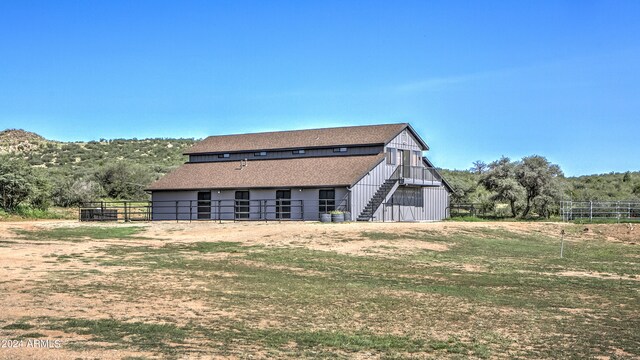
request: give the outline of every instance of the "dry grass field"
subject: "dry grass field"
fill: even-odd
[[[490,358],[571,358],[628,359],[640,357],[640,226],[504,222],[449,222],[420,224],[366,223],[336,224],[304,223],[188,223],[82,224],[72,221],[44,221],[40,222],[0,222],[0,326],[0,359],[178,359],[355,358],[359,359]],[[565,258],[559,258],[561,229],[566,231]],[[44,348],[42,340],[60,340],[59,348]]]

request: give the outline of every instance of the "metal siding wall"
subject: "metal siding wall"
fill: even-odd
[[[436,188],[425,188],[425,206],[427,210],[425,220],[439,221],[446,218],[447,209],[448,205],[448,192],[445,187],[441,186]]]
[[[158,191],[152,193],[152,220],[189,220],[189,208],[192,204],[192,213],[196,218],[197,214],[197,191],[180,191],[156,192]],[[179,215],[178,214],[178,219],[176,219],[176,202]]]
[[[230,153],[229,158],[218,158],[218,154],[210,155],[189,155],[189,162],[209,162],[232,161],[239,161],[244,159],[253,160],[284,159],[282,158],[302,158],[328,156],[341,156],[368,155],[377,154],[383,151],[383,148],[379,146],[371,146],[369,147],[349,147],[347,152],[341,153],[337,153],[333,152],[333,148],[327,149],[307,149],[305,154],[293,154],[291,150],[285,151],[267,151],[267,156],[255,156],[254,153],[259,151],[242,153]]]
[[[235,200],[235,190],[216,190],[212,192],[211,200],[214,201],[211,211],[212,219],[233,220],[234,218],[234,209],[232,200]],[[218,203],[214,202],[218,200],[228,200],[223,203],[225,206],[218,207]],[[251,193],[250,196],[251,199]]]
[[[197,220],[197,191],[165,191],[161,192],[152,192],[153,210],[153,220],[190,220],[189,208],[191,204],[191,220]],[[321,188],[304,188],[301,192],[299,188],[282,188],[281,190],[291,190],[291,199],[292,203],[291,214],[292,219],[299,219],[304,214],[304,220],[313,221],[319,220],[319,192]],[[211,211],[211,219],[219,219],[219,212],[222,220],[234,220],[235,216],[234,211],[235,190],[211,191],[212,206]],[[250,220],[260,220],[260,204],[253,200],[270,200],[266,207],[263,211],[269,212],[266,216],[268,220],[276,220],[274,200],[278,189],[250,189]],[[349,206],[348,199],[348,189],[343,187],[334,188],[336,208]],[[303,199],[303,209],[295,203]],[[217,200],[225,200],[219,209]],[[178,219],[176,219],[176,201],[178,206]]]
[[[301,209],[297,208],[292,208],[292,217],[298,218],[302,215],[304,215],[304,220],[314,220],[316,221],[320,219],[317,214],[318,208],[317,200],[319,196],[319,189],[304,189],[300,192],[299,189],[292,189],[292,200],[304,200],[303,210],[302,208],[303,214],[300,214]]]
[[[419,151],[423,151],[425,149],[422,149],[416,140],[406,128],[405,130],[387,144],[386,146],[398,149],[411,150]]]
[[[292,189],[292,200],[304,200],[303,208],[304,214],[304,220],[311,221],[319,221],[319,191],[322,189],[332,189],[329,187],[325,188],[316,188],[310,189],[306,188],[301,191],[298,189]],[[340,202],[347,196],[348,192],[347,188],[340,187],[338,188],[333,188],[335,191],[335,198],[336,208],[340,207]],[[299,209],[292,209],[292,216],[300,217]],[[348,202],[344,204],[348,207]]]
[[[357,183],[351,188],[351,202],[352,216],[355,218],[360,214],[377,191],[384,182],[384,181],[390,177],[396,165],[387,165],[385,158],[380,163],[366,175]]]
[[[251,220],[259,220],[261,217],[260,211],[273,212],[269,214],[264,214],[263,217],[267,217],[267,219],[274,220],[276,219],[275,214],[275,201],[270,203],[274,206],[269,206],[265,209],[261,209],[261,203],[253,200],[271,200],[275,199],[276,193],[276,189],[257,189],[255,190],[249,190],[250,194],[249,196],[250,200],[250,213],[249,215]],[[289,188],[283,188],[284,190]]]
[[[392,207],[387,207],[384,212],[384,217],[385,221],[439,221],[448,217],[449,194],[446,188],[442,186],[440,187],[427,187],[423,188],[423,207],[407,206],[401,206],[397,205]]]

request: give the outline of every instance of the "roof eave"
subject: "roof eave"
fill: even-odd
[[[244,187],[205,187],[197,188],[199,187],[189,188],[166,188],[150,189],[146,189],[143,191],[151,192],[158,191],[184,191],[221,190],[249,189],[277,189],[298,188],[303,189],[341,187],[349,187],[349,184],[321,184],[319,185],[286,185],[266,186]]]
[[[423,161],[430,167],[439,175],[442,180],[442,183],[448,188],[449,192],[453,193],[457,193],[456,192],[453,188],[448,182],[437,169],[430,160],[426,157],[422,157]]]
[[[380,146],[384,146],[386,143],[366,143],[364,144],[336,144],[332,145],[312,146],[304,146],[281,148],[272,148],[250,149],[227,151],[219,151],[211,152],[213,151],[195,152],[183,152],[182,155],[211,155],[228,153],[229,154],[233,154],[250,152],[265,151],[289,151],[301,149],[329,149],[339,147],[363,147]]]

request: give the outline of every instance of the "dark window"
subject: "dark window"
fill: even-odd
[[[400,159],[400,165],[402,168],[402,176],[406,178],[411,178],[411,169],[410,164],[411,166],[410,160],[411,162],[411,154],[409,150],[398,150],[400,155],[399,157]]]
[[[198,202],[197,205],[197,219],[211,219],[211,191],[206,192],[198,192],[197,195]]]
[[[394,193],[391,199],[391,203],[395,205],[423,207],[423,199],[422,192],[420,188],[398,188]]]
[[[414,154],[414,158],[413,161],[412,166],[421,166],[421,152],[419,151],[414,151],[413,154]]]
[[[390,165],[395,165],[396,161],[396,149],[394,148],[387,148],[387,159],[386,163]]]
[[[230,154],[220,154],[219,153],[218,158],[229,158],[230,156]]]
[[[299,149],[301,150],[293,150],[293,152],[291,153],[296,154],[305,154],[305,150],[303,149]]]
[[[258,152],[254,153],[254,156],[267,156],[267,152],[265,151],[261,151],[263,152]]]
[[[287,219],[291,218],[291,190],[276,190],[276,219]]]
[[[335,148],[334,147],[333,152],[347,152],[347,148],[345,147],[341,147],[339,148]]]
[[[250,210],[249,191],[236,191],[235,194],[235,211],[234,211],[236,219],[248,219]]]
[[[335,210],[335,189],[323,189],[319,191],[319,213],[327,213]]]

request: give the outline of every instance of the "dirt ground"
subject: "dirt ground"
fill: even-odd
[[[423,250],[446,251],[449,245],[445,242],[431,242],[402,237],[416,231],[427,231],[434,234],[462,234],[480,228],[500,229],[523,234],[542,234],[559,237],[564,229],[567,241],[588,241],[595,238],[630,244],[640,244],[640,227],[616,224],[578,225],[560,223],[490,222],[383,223],[361,223],[327,224],[308,222],[261,223],[257,222],[220,223],[208,222],[167,222],[124,224],[88,224],[75,221],[38,221],[34,222],[0,222],[0,341],[9,333],[1,327],[27,318],[51,317],[104,319],[125,317],[131,321],[168,318],[179,319],[184,323],[202,316],[232,318],[238,314],[208,308],[204,302],[196,299],[180,299],[160,297],[143,301],[122,299],[118,294],[103,293],[99,298],[88,293],[86,297],[69,294],[40,294],[37,290],[45,282],[57,281],[50,274],[60,277],[67,276],[52,256],[98,256],[96,250],[112,246],[163,246],[168,243],[227,242],[239,242],[244,246],[258,245],[280,247],[297,247],[357,256],[393,256],[399,253],[409,253]],[[79,226],[142,226],[145,230],[138,235],[144,239],[114,239],[83,241],[43,241],[27,240],[15,234],[17,230],[35,230],[74,227]],[[55,350],[32,348],[0,349],[0,359],[21,358],[79,358],[121,359],[130,356],[154,358],[154,353],[103,348],[76,350],[63,347]],[[363,232],[381,232],[398,234],[398,238],[381,246],[379,241],[363,236]],[[66,272],[86,272],[96,265],[79,261],[72,261],[63,265]],[[67,335],[61,331],[37,331],[49,339]],[[123,271],[122,267],[105,268],[97,277],[108,277],[110,272]],[[171,273],[158,273],[155,281],[171,282]],[[69,280],[78,284],[93,282],[93,278],[80,277]],[[185,291],[206,285],[195,282],[190,284],[181,284]],[[465,271],[482,272],[482,267],[462,264]],[[601,276],[597,274],[583,274],[569,273],[568,276]],[[228,253],[216,253],[208,256],[235,256]],[[88,336],[78,334],[72,340],[77,341]],[[204,353],[198,358],[209,358]]]

